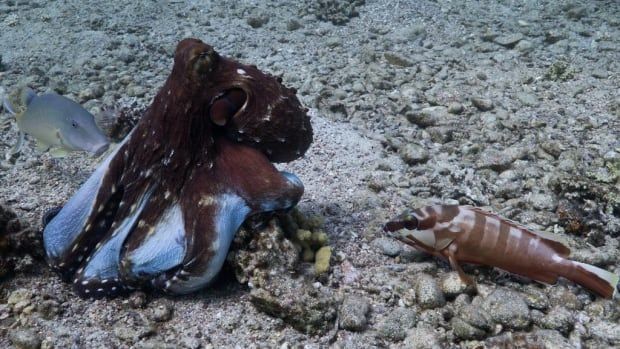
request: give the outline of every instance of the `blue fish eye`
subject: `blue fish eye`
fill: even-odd
[[[72,123],[72,127],[77,128],[78,127],[78,123],[77,122],[73,120]]]

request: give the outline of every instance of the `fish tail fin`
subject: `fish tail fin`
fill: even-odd
[[[4,108],[9,114],[14,115],[16,114],[15,108],[10,102],[7,96],[2,100],[2,104]]]
[[[589,289],[600,296],[611,299],[620,297],[618,289],[619,286],[620,276],[598,267],[580,262],[571,261],[567,272],[561,274],[566,278]]]
[[[16,116],[19,110],[21,112],[20,106],[22,106],[24,111],[31,102],[37,95],[35,91],[28,87],[21,87],[16,90],[14,94],[10,95],[14,97],[10,98],[8,94],[2,101],[3,108],[8,111],[12,115]]]

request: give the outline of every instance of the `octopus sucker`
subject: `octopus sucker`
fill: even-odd
[[[303,193],[303,184],[295,175],[277,170],[271,162],[288,162],[303,156],[312,141],[310,118],[292,90],[286,87],[276,78],[259,70],[256,66],[246,65],[220,55],[210,46],[196,39],[184,39],[177,46],[171,73],[136,126],[112,154],[108,156],[54,217],[50,219],[42,234],[49,264],[67,280],[71,280],[77,293],[85,297],[116,296],[141,287],[152,287],[173,294],[189,293],[205,287],[215,278],[222,266],[234,235],[248,217],[276,211],[288,210],[297,204]]]

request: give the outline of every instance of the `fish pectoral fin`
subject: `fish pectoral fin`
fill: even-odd
[[[470,276],[466,274],[458,262],[456,257],[456,253],[458,248],[456,244],[452,244],[445,250],[445,254],[448,258],[449,262],[451,266],[458,274],[461,280],[466,284],[472,286],[476,289],[476,281]]]
[[[38,140],[36,142],[36,150],[40,152],[44,152],[50,149],[50,146],[47,144]]]
[[[54,148],[49,151],[52,156],[56,158],[61,158],[66,157],[69,153],[68,151],[62,148]]]

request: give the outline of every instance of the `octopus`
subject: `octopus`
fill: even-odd
[[[172,71],[135,127],[99,165],[89,178],[48,222],[43,231],[43,242],[48,263],[64,280],[72,283],[78,296],[93,298],[116,296],[137,288],[149,288],[172,294],[184,294],[200,290],[212,282],[222,267],[234,236],[245,221],[291,209],[298,203],[305,189],[295,174],[277,170],[273,162],[288,162],[302,157],[312,142],[312,128],[307,111],[296,98],[296,90],[284,86],[281,79],[262,72],[255,65],[245,65],[217,53],[214,48],[196,39],[183,39],[176,47]]]

